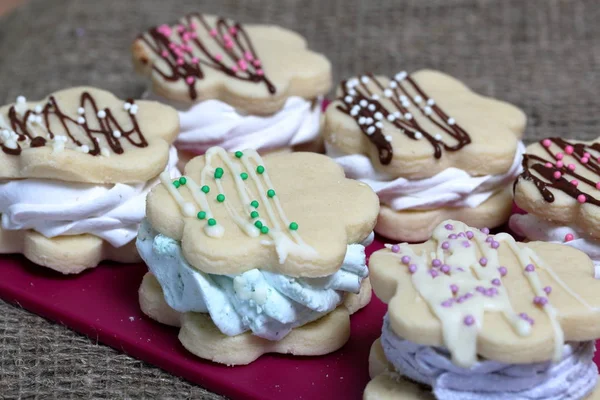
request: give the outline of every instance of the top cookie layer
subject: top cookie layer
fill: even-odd
[[[134,43],[132,49],[136,69],[142,74],[150,75],[156,92],[170,99],[188,104],[209,99],[218,99],[250,114],[261,115],[273,114],[282,108],[287,97],[298,96],[310,99],[326,94],[331,86],[331,65],[323,55],[308,50],[305,39],[296,33],[276,26],[266,25],[247,25],[221,17],[192,13],[182,18],[177,25],[162,25],[145,32]]]
[[[524,171],[515,184],[515,200],[522,209],[548,220],[562,223],[579,228],[591,236],[600,239],[600,142],[567,141],[561,138],[547,138],[529,146],[523,160]]]
[[[128,183],[145,182],[157,176],[167,165],[170,144],[175,138],[179,129],[178,115],[174,109],[156,102],[128,100],[124,102],[108,92],[90,87],[76,87],[53,93],[44,100],[36,102],[28,102],[21,95],[15,103],[0,108],[0,179],[23,178],[43,178],[86,183]]]
[[[367,154],[379,170],[393,177],[403,177],[409,179],[420,179],[432,176],[449,167],[456,167],[464,170],[474,176],[499,174],[509,170],[519,141],[523,134],[526,122],[526,118],[523,112],[510,104],[476,94],[459,81],[438,71],[422,70],[412,74],[398,73],[392,79],[369,74],[343,81],[337,91],[338,99],[331,104],[327,110],[324,134],[326,142],[336,150],[346,154]]]
[[[585,341],[600,338],[600,280],[594,279],[592,262],[584,253],[567,246],[539,242],[517,243],[506,233],[491,235],[469,227],[460,222],[449,220],[439,225],[428,242],[417,245],[400,244],[374,253],[370,260],[371,281],[377,296],[389,305],[389,315],[392,328],[396,334],[418,344],[447,347],[451,353],[455,364],[466,367],[475,363],[477,355],[504,363],[528,363],[559,359],[565,341]]]
[[[196,157],[186,165],[184,178],[173,182],[165,175],[161,175],[162,184],[153,189],[147,199],[147,218],[158,232],[182,242],[183,255],[190,264],[202,271],[215,274],[238,274],[256,268],[298,277],[316,277],[330,275],[338,270],[345,256],[347,244],[360,242],[369,235],[375,224],[379,208],[377,196],[366,184],[344,178],[343,170],[326,156],[310,153],[271,154],[261,158],[253,149],[229,154],[221,148],[216,147],[208,150],[205,156]]]

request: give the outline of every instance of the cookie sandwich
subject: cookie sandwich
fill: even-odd
[[[141,308],[150,317],[161,322],[181,327],[179,338],[185,348],[201,358],[228,365],[248,364],[265,353],[290,353],[296,355],[322,355],[336,350],[345,344],[349,336],[349,315],[369,303],[371,294],[364,249],[371,239],[379,208],[377,196],[367,185],[344,177],[343,170],[326,156],[313,153],[275,153],[262,157],[253,149],[230,153],[218,146],[188,162],[183,177],[173,180],[163,173],[160,184],[148,196],[147,217],[140,230],[136,244],[151,273],[145,277],[139,292]]]
[[[150,78],[152,87],[150,98],[169,103],[180,111],[181,131],[175,144],[186,160],[197,154],[204,154],[210,147],[219,146],[231,151],[243,150],[249,148],[264,152],[302,147],[311,149],[319,147],[323,96],[331,89],[331,65],[324,56],[308,49],[306,40],[295,32],[273,25],[245,24],[226,18],[198,13],[193,13],[183,17],[174,25],[163,24],[143,32],[133,43],[132,50],[136,71]]]
[[[568,246],[540,242],[520,243],[507,233],[491,235],[487,229],[478,230],[458,221],[448,220],[438,225],[427,242],[416,245],[403,244],[390,245],[370,257],[371,280],[376,295],[388,305],[381,337],[372,345],[369,366],[372,379],[365,390],[364,399],[449,399],[480,400],[495,399],[526,400],[593,399],[599,396],[597,367],[593,360],[595,350],[594,341],[600,337],[600,281],[594,279],[593,263],[583,252]]]
[[[519,176],[514,188],[516,204],[528,213],[524,215],[513,215],[510,219],[510,226],[513,231],[529,240],[538,240],[568,245],[584,252],[592,259],[596,268],[595,277],[600,279],[600,141],[587,142],[557,138],[547,138],[529,146],[523,160],[523,173]]]
[[[90,87],[76,87],[56,92],[40,101],[28,101],[20,95],[14,103],[0,108],[0,211],[1,217],[0,240],[0,253],[21,253],[35,263],[68,274],[78,273],[85,269],[94,267],[102,260],[129,262],[140,261],[135,245],[135,240],[140,223],[145,215],[145,198],[151,187],[158,183],[158,175],[166,170],[168,175],[177,162],[177,152],[170,147],[178,132],[178,114],[173,108],[154,102],[129,99],[121,100],[108,92]]]
[[[523,112],[510,104],[476,94],[459,81],[438,71],[422,70],[412,74],[401,72],[390,78],[366,74],[343,81],[337,91],[338,98],[327,109],[323,133],[328,153],[345,169],[347,177],[364,181],[377,192],[381,202],[381,210],[375,231],[390,239],[416,242],[428,239],[435,226],[447,218],[455,218],[479,227],[494,227],[505,223],[510,215],[512,203],[512,183],[521,171],[521,157],[525,147],[520,142],[527,120]]]

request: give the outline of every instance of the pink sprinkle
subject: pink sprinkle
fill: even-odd
[[[231,35],[236,35],[237,33],[237,28],[235,27],[231,27],[230,26],[229,31]]]
[[[260,76],[264,75],[264,73],[262,69],[257,69],[256,72],[257,75]]]
[[[254,57],[253,58],[253,54],[249,51],[247,51],[244,53],[244,57],[245,57],[247,61],[252,61]]]
[[[596,189],[600,190],[600,182],[597,182],[595,186],[596,188]]]
[[[539,296],[535,296],[533,301],[534,303],[535,304],[539,306],[544,306],[548,303],[548,299],[545,297]]]
[[[190,34],[187,32],[186,32],[182,35],[182,39],[184,42],[188,42],[190,39]]]
[[[184,60],[182,58],[178,58],[177,60],[177,64],[179,65],[183,65],[184,64]]]
[[[574,239],[574,235],[570,233],[568,233],[567,235],[566,233],[564,240],[565,242],[572,241]]]
[[[457,235],[455,234],[451,234],[447,236],[449,237],[447,238],[452,239],[457,239]]]
[[[405,255],[401,258],[401,262],[406,265],[408,265],[409,264],[411,259],[410,257]]]
[[[573,146],[569,145],[568,144],[565,148],[565,152],[570,155],[572,154],[574,150]]]
[[[169,52],[167,50],[163,50],[161,53],[161,56],[166,58],[167,57],[169,56]]]
[[[529,272],[533,272],[535,270],[535,266],[533,264],[529,264],[525,267],[525,271]]]
[[[432,266],[434,267],[438,267],[442,265],[441,261],[438,259],[433,259],[432,262]]]
[[[443,301],[441,304],[442,306],[447,308],[452,306],[453,300],[454,299],[450,299]]]
[[[241,59],[238,62],[238,64],[241,70],[243,71],[247,70],[247,64],[245,60]]]
[[[450,267],[447,265],[445,264],[441,266],[440,270],[444,273],[446,274],[450,272]]]
[[[447,241],[444,241],[441,246],[442,248],[442,249],[446,250],[449,249],[450,245]]]
[[[221,61],[223,58],[222,54],[217,54],[213,57],[218,61]]]
[[[576,166],[573,164],[569,164],[568,167],[568,169],[572,171],[576,169]]]
[[[548,162],[546,163],[545,164],[546,168],[552,168],[553,166],[553,164],[549,162]]]
[[[472,326],[475,322],[475,319],[470,315],[469,315],[464,318],[464,324],[468,326]]]
[[[550,139],[544,139],[542,142],[543,146],[546,147],[550,147],[552,143]]]
[[[498,294],[498,292],[496,288],[488,288],[487,290],[486,288],[485,295],[488,297],[492,297]]]
[[[577,187],[579,183],[578,181],[574,179],[575,180],[571,180],[570,182],[573,186]]]
[[[581,162],[581,163],[585,164],[589,162],[589,158],[587,157],[582,157]]]
[[[414,264],[410,264],[408,268],[410,273],[413,274],[416,272],[417,268],[418,267]]]
[[[209,32],[209,35],[212,37],[216,37],[217,35],[217,30],[213,28],[213,30],[212,28]]]
[[[399,245],[395,244],[396,245],[392,245],[391,250],[393,253],[397,253],[401,250],[400,249]]]
[[[502,266],[501,266],[497,268],[499,269],[498,270],[502,278],[503,277],[507,275],[507,268]]]
[[[472,245],[467,241],[463,241],[462,244],[462,245],[464,248],[468,248]]]
[[[459,287],[455,284],[451,284],[450,287],[451,292],[454,294],[455,294],[459,291]]]
[[[169,42],[169,47],[170,49],[174,49],[178,47],[179,46],[175,43],[171,42],[170,44]]]
[[[190,85],[194,83],[195,79],[193,76],[189,76],[186,78],[186,82]]]
[[[227,34],[225,34],[227,33],[223,34],[223,38],[226,42],[230,42],[232,41],[231,37]]]
[[[194,39],[196,39],[198,36],[199,35],[195,32],[190,32],[190,36]]]
[[[458,237],[464,237],[462,238],[466,237],[465,233],[464,232],[460,232],[458,235]]]
[[[557,161],[556,163],[556,167],[558,168],[562,168],[564,165],[563,161]]]
[[[560,152],[556,154],[555,157],[558,160],[562,160],[564,156],[562,152],[561,154]]]
[[[598,157],[597,159],[597,163],[598,161],[600,164],[600,157]]]
[[[453,225],[451,224],[447,224],[444,226],[446,230],[453,230]]]
[[[432,270],[429,270],[430,276],[431,274],[432,278],[434,278],[438,276],[438,271],[434,269],[430,269]]]
[[[588,158],[592,157],[591,156],[591,154],[587,152],[584,152],[583,155],[583,157]]]
[[[477,286],[476,289],[477,292],[481,293],[485,293],[485,288],[482,286]]]
[[[480,231],[485,234],[489,234],[490,232],[489,228],[483,227],[485,228],[481,228]]]
[[[190,29],[197,29],[197,24],[193,22],[192,21],[189,25]]]
[[[547,287],[543,287],[545,288],[543,289],[546,294],[548,295],[552,292],[552,288],[549,286],[545,286]]]
[[[192,48],[191,45],[186,45],[185,47],[184,45],[184,50],[190,53],[192,52]]]
[[[560,171],[555,171],[553,174],[554,178],[556,179],[560,179],[562,175]]]
[[[180,58],[184,56],[184,54],[181,48],[175,48],[174,50],[173,48],[173,52],[177,55],[176,56]]]
[[[497,249],[500,245],[500,243],[496,241],[492,241],[491,243],[491,247],[494,249]]]
[[[185,31],[185,27],[182,25],[178,25],[177,28],[177,32],[182,33]]]
[[[261,65],[261,61],[259,59],[255,59],[253,62],[253,64],[255,67],[259,67]]]
[[[468,239],[472,239],[474,237],[474,233],[472,231],[468,231],[467,230],[466,235]]]
[[[195,64],[199,63],[199,59],[196,57],[192,57],[191,62]]]
[[[167,25],[165,23],[157,28],[157,31],[165,36],[170,36],[172,32],[171,28]]]
[[[486,266],[488,261],[487,258],[483,257],[481,258],[480,258],[479,262],[481,266]]]
[[[236,65],[233,65],[231,68],[232,72],[234,72],[234,73],[238,72],[239,69],[238,68]]]
[[[586,201],[586,196],[582,194],[581,194],[577,196],[577,201],[580,203],[585,203]]]
[[[500,279],[496,278],[492,280],[491,283],[496,286],[500,286],[501,284],[501,283]]]
[[[233,43],[230,41],[226,41],[225,43],[225,47],[226,49],[230,49],[233,48]]]
[[[485,241],[487,242],[485,243],[489,243],[494,241],[494,238],[490,236],[488,237],[487,237]]]

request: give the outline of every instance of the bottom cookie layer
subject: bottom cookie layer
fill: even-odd
[[[424,387],[424,386],[406,379],[396,372],[386,358],[379,338],[371,346],[369,357],[369,373],[372,379],[368,384],[363,395],[363,400],[434,400],[435,398],[431,390]],[[600,381],[591,395],[587,397],[587,400],[600,400]]]
[[[311,323],[292,330],[286,337],[279,341],[271,341],[255,336],[248,332],[235,336],[227,336],[221,333],[207,314],[193,313],[179,313],[170,308],[165,301],[160,285],[152,273],[147,273],[143,279],[139,291],[140,306],[144,314],[157,321],[168,325],[181,327],[179,339],[187,350],[201,358],[228,365],[245,365],[268,353],[291,354],[301,356],[312,356],[328,354],[342,347],[348,340],[350,333],[350,315],[370,303],[372,291],[369,279],[364,280],[359,294],[349,294],[342,305],[329,314]]]
[[[140,262],[141,260],[133,241],[122,247],[116,248],[98,237],[90,235],[61,236],[50,239],[34,231],[8,231],[0,228],[0,253],[5,254],[20,253],[34,263],[54,270],[64,274],[77,274],[87,269],[96,267],[102,260],[109,260],[126,263]]]
[[[499,226],[506,222],[511,214],[512,206],[512,186],[507,186],[506,188],[495,194],[477,208],[449,208],[429,210],[416,210],[396,211],[382,204],[375,230],[380,235],[393,240],[411,242],[421,242],[429,239],[434,228],[440,223],[447,219],[455,219],[463,222],[470,226],[481,228],[486,227],[491,228]]]

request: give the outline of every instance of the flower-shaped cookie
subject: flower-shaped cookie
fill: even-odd
[[[331,88],[331,65],[325,57],[307,49],[306,40],[296,33],[276,26],[266,25],[246,25],[221,17],[193,13],[183,17],[175,26],[163,25],[151,29],[140,35],[133,44],[132,50],[136,71],[151,77],[156,92],[170,99],[187,103],[213,99],[218,99],[250,114],[259,115],[272,114],[281,109],[286,99],[292,95],[311,99],[326,93]]]
[[[395,178],[420,179],[430,177],[450,167],[460,168],[473,176],[502,174],[509,169],[525,126],[526,118],[523,112],[510,104],[476,94],[459,81],[438,71],[422,70],[412,74],[401,72],[390,78],[368,74],[343,81],[337,91],[338,99],[331,104],[327,110],[324,131],[326,143],[336,152],[343,154],[363,154],[369,157],[373,165],[378,171]]]
[[[561,138],[547,138],[529,146],[523,160],[524,171],[519,178],[515,186],[515,200],[521,208],[545,220],[571,226],[582,232],[596,239],[600,238],[600,142],[569,141]]]
[[[325,156],[311,153],[271,154],[261,158],[253,149],[229,154],[221,148],[212,148],[203,156],[196,157],[187,164],[184,177],[174,182],[162,176],[163,184],[152,190],[147,199],[147,217],[153,228],[163,235],[181,241],[183,255],[190,264],[204,272],[216,274],[237,274],[256,268],[275,272],[290,276],[317,277],[330,275],[338,270],[343,260],[348,244],[360,242],[371,233],[379,209],[377,196],[367,185],[345,178],[342,169],[332,160]]]
[[[173,108],[155,102],[127,100],[123,102],[108,92],[90,87],[75,87],[53,93],[42,101],[28,102],[21,95],[15,103],[0,108],[0,167],[2,179],[40,178],[89,183],[134,183],[147,181],[157,176],[167,163],[170,143],[175,139],[179,129],[178,114]]]
[[[589,258],[581,252],[566,246],[540,242],[518,243],[509,235],[504,233],[493,235],[471,228],[460,222],[448,220],[441,224],[434,230],[432,239],[420,245],[395,245],[375,253],[370,260],[371,279],[376,295],[389,305],[390,326],[397,335],[414,343],[448,348],[454,364],[466,368],[474,363],[479,355],[487,359],[512,364],[530,363],[560,359],[564,341],[586,341],[600,338],[600,298],[598,294],[600,283],[593,276],[593,266]]]

